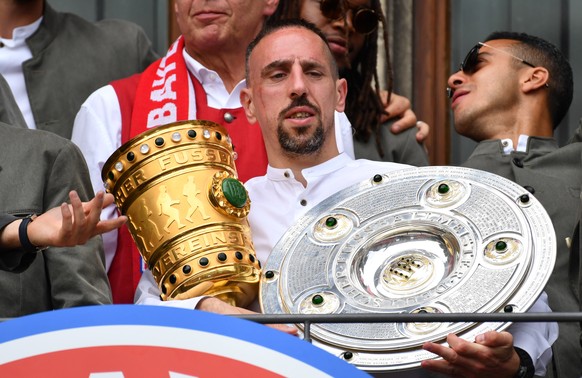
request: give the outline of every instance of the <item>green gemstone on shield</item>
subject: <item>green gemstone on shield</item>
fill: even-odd
[[[314,295],[312,298],[312,303],[315,305],[320,305],[324,302],[324,298],[320,295]]]
[[[225,178],[222,183],[222,189],[225,197],[229,203],[238,208],[244,207],[247,202],[247,193],[242,183],[236,179],[232,178]]]
[[[328,228],[332,228],[336,226],[337,224],[337,219],[333,217],[328,217],[325,223]]]
[[[505,251],[507,248],[507,243],[503,241],[498,241],[495,245],[495,249],[499,252]]]
[[[438,187],[438,192],[441,194],[445,194],[449,192],[450,188],[447,184],[440,184]]]

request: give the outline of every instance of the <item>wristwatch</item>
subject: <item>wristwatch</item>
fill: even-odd
[[[520,365],[517,372],[514,376],[514,378],[532,378],[535,373],[535,368],[532,360],[528,353],[524,350],[515,346],[514,349],[518,355],[520,359]]]
[[[34,220],[37,216],[36,214],[32,214],[22,219],[22,221],[19,226],[19,232],[18,230],[20,245],[21,243],[21,248],[25,251],[30,253],[42,251],[48,247],[44,247],[34,246],[29,239],[27,230],[28,224]]]

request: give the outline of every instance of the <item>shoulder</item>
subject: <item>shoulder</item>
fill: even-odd
[[[101,112],[113,110],[115,107],[119,107],[119,104],[116,91],[114,87],[110,83],[96,90],[92,93],[89,96],[82,105],[81,110],[89,108],[94,111],[97,110]],[[121,79],[116,82],[121,82],[126,79]]]
[[[123,20],[111,19],[103,20],[95,22],[89,21],[75,14],[62,12],[56,12],[52,10],[45,12],[45,22],[42,26],[44,30],[54,36],[53,43],[59,46],[63,45],[68,46],[68,50],[74,51],[74,49],[79,48],[84,51],[85,44],[90,43],[90,48],[95,51],[108,51],[124,48],[125,56],[136,49],[150,48],[151,44],[145,32],[142,27],[132,22]]]
[[[71,158],[80,156],[80,153],[76,145],[71,141],[55,134],[51,132],[40,130],[33,130],[22,128],[9,126],[5,124],[0,124],[0,139],[7,143],[3,148],[9,157],[15,158],[19,156],[22,158],[25,154],[27,160],[31,161],[36,159],[49,160],[60,154],[70,155]]]
[[[46,141],[48,145],[53,145],[57,148],[61,146],[66,145],[72,142],[51,132],[39,130],[32,130],[27,128],[15,127],[2,123],[0,123],[0,134],[3,140],[7,142],[7,145],[16,144],[16,142],[20,142],[25,145],[31,145],[39,142]]]
[[[249,193],[249,194],[254,193],[261,190],[262,187],[263,189],[268,181],[268,180],[266,176],[259,176],[250,179],[244,183],[245,188],[246,188]]]
[[[107,19],[99,21],[94,24],[96,28],[100,29],[104,33],[117,34],[117,38],[122,40],[127,38],[128,36],[133,38],[138,37],[143,37],[147,38],[145,32],[142,27],[132,22],[124,20],[114,19]],[[124,38],[119,38],[119,33],[123,33]]]
[[[98,35],[109,35],[119,40],[126,40],[130,37],[138,35],[142,35],[145,36],[146,34],[142,27],[137,24],[130,21],[117,19],[106,19],[95,22],[84,19],[84,18],[72,13],[62,12],[56,12],[56,17],[51,17],[46,21],[58,23],[58,25],[62,32],[68,31],[73,32],[84,31]],[[123,38],[120,38],[120,32],[126,33],[128,34],[122,34]]]
[[[392,162],[378,161],[369,160],[365,159],[356,159],[347,165],[348,169],[355,171],[361,171],[382,173],[404,169],[413,168],[411,165]]]

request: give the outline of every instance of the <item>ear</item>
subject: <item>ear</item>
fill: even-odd
[[[543,67],[536,67],[531,70],[528,70],[529,74],[524,82],[522,87],[524,92],[527,93],[538,89],[547,86],[549,79],[549,73],[547,69]]]
[[[264,16],[268,17],[272,15],[276,10],[279,4],[279,0],[266,0],[265,3],[264,12]],[[256,1],[258,0],[253,0]],[[283,0],[286,1],[288,0]]]
[[[240,101],[245,111],[245,113],[250,124],[254,124],[257,120],[255,116],[255,110],[251,92],[249,88],[243,88],[240,93]]]
[[[339,112],[343,112],[345,108],[346,99],[348,86],[347,85],[347,81],[344,79],[338,79],[336,82],[336,88],[337,98],[335,110]]]

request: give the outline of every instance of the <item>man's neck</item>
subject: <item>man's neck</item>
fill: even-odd
[[[546,137],[550,138],[553,137],[553,128],[551,122],[547,121],[540,120],[536,123],[530,122],[520,122],[512,127],[503,132],[499,132],[495,137],[490,139],[511,139],[514,147],[518,146],[520,136],[524,135],[528,137]]]
[[[7,39],[13,39],[13,30],[18,27],[25,26],[31,24],[42,16],[44,3],[42,0],[25,2],[20,2],[12,0],[0,0],[0,37]]]
[[[186,46],[186,52],[192,57],[206,68],[214,71],[219,75],[225,86],[226,90],[230,93],[240,81],[244,79],[245,75],[245,63],[244,52],[226,52],[219,54],[199,54]]]
[[[529,137],[553,137],[553,124],[548,111],[542,110],[545,105],[541,104],[536,107],[524,107],[518,108],[510,113],[501,114],[495,117],[491,117],[486,120],[480,120],[483,122],[472,125],[473,130],[481,130],[481,135],[475,141],[505,139],[511,139],[514,146],[518,145],[520,135],[525,135]]]
[[[303,170],[317,166],[326,162],[338,156],[340,154],[335,146],[332,150],[327,152],[321,151],[317,154],[303,155],[298,155],[279,152],[277,155],[280,159],[274,159],[276,161],[271,161],[272,159],[269,159],[269,164],[275,168],[286,168],[292,171],[295,179],[301,183],[305,187],[307,186],[307,182],[303,174]]]

